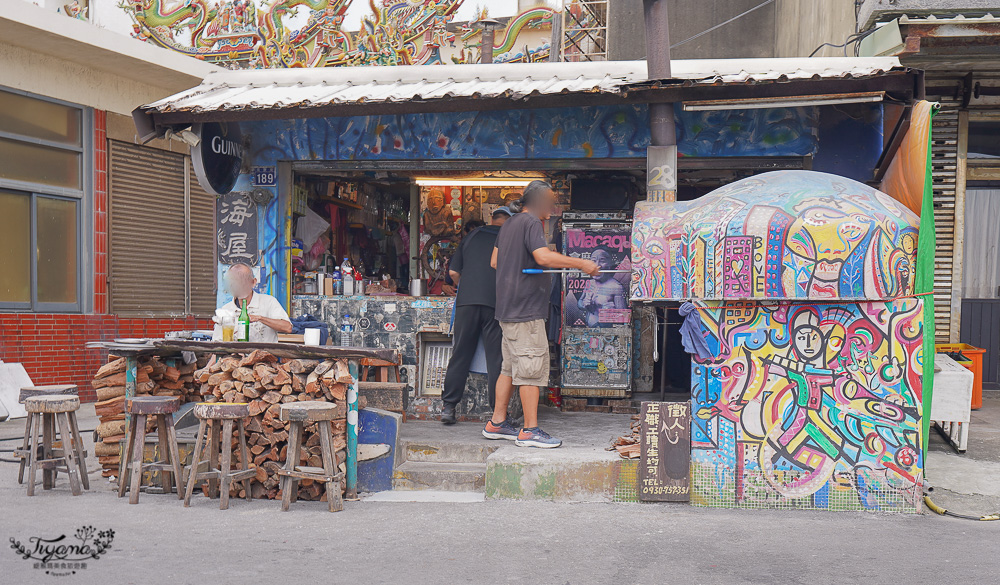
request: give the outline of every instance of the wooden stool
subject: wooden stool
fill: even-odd
[[[359,381],[390,382],[400,382],[399,363],[373,358],[361,358],[360,363],[361,369]],[[376,380],[368,380],[374,368],[375,372]]]
[[[33,496],[37,469],[41,467],[43,471],[43,489],[49,489],[53,487],[57,471],[65,471],[68,475],[73,495],[80,495],[81,480],[84,489],[89,489],[89,481],[86,469],[85,454],[75,415],[80,405],[79,397],[66,395],[34,396],[25,399],[24,405],[29,417],[26,423],[27,448],[18,453],[25,458],[29,471],[29,479],[27,489],[27,496]],[[54,447],[57,431],[62,443],[59,448]]]
[[[182,498],[182,469],[172,414],[179,409],[180,401],[175,397],[142,396],[125,399],[124,412],[132,414],[128,430],[128,441],[121,459],[118,496],[124,497],[127,485],[130,490],[129,504],[138,504],[142,473],[147,470],[160,471],[161,485],[165,493],[170,493],[172,482],[167,478],[167,474],[172,474],[178,498]],[[155,417],[161,460],[149,463],[143,463],[146,433],[147,417]],[[128,481],[131,468],[131,482]]]
[[[337,407],[334,403],[318,401],[305,401],[282,404],[280,411],[280,420],[290,423],[289,438],[285,467],[278,472],[282,494],[282,511],[288,511],[291,502],[297,500],[298,481],[303,478],[325,483],[330,513],[343,510],[341,483],[343,474],[338,472],[334,451],[331,421],[336,417]],[[315,422],[320,435],[321,455],[323,464],[322,468],[299,465],[304,427],[309,422]]]
[[[49,386],[38,386],[22,387],[19,394],[18,403],[23,405],[27,398],[46,395],[69,395],[78,396],[77,385],[51,385]],[[22,446],[20,450],[15,450],[15,457],[20,459],[18,478],[18,484],[23,483],[23,478],[27,463],[27,458],[25,454],[29,447],[29,428],[26,421],[24,437]],[[86,457],[86,452],[83,453],[84,457]]]
[[[188,477],[183,506],[188,507],[195,485],[199,480],[208,479],[208,495],[213,498],[220,487],[217,482],[221,481],[220,509],[228,509],[230,487],[233,481],[243,481],[247,501],[251,500],[251,479],[255,474],[255,469],[249,469],[249,452],[247,446],[243,419],[249,417],[248,403],[198,403],[194,408],[194,414],[200,421],[191,465],[188,469]],[[241,458],[240,470],[231,471],[232,447],[232,439],[235,420],[238,424],[238,434]],[[204,462],[209,464],[208,471],[200,472],[198,470]],[[209,451],[209,460],[204,460],[206,447]]]

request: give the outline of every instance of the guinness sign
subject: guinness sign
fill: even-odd
[[[223,195],[232,191],[241,170],[243,159],[243,150],[242,137],[238,122],[206,122],[194,125],[193,130],[200,138],[200,143],[191,149],[193,166],[200,185],[208,192],[218,195]]]

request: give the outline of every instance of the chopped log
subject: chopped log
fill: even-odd
[[[316,371],[309,374],[306,381],[305,390],[308,394],[316,395],[323,391],[320,386],[320,374]]]
[[[232,378],[245,382],[254,382],[260,378],[255,378],[255,373],[252,368],[246,367],[241,366],[232,371]]]
[[[223,371],[219,373],[214,374],[209,378],[208,384],[212,386],[218,386],[223,382],[227,380],[231,380],[232,378],[231,373]]]
[[[286,385],[280,387],[279,392],[280,394],[285,395],[291,395],[293,392],[292,386],[290,384],[286,384]]]
[[[227,356],[221,359],[221,371],[226,372],[230,372],[240,365],[241,360],[237,357],[233,356]]]
[[[324,360],[317,365],[312,371],[318,375],[323,375],[333,367],[334,361],[332,360]]]
[[[339,360],[336,363],[336,368],[337,372],[336,377],[336,381],[340,383],[352,383],[352,377],[346,362],[347,361]]]
[[[273,375],[273,384],[277,386],[291,385],[291,377],[288,373],[281,369],[277,369]]]
[[[246,384],[248,385],[244,385],[241,391],[243,395],[246,399],[255,399],[260,397],[260,392],[252,385]]]
[[[126,390],[124,385],[119,386],[108,386],[95,389],[96,394],[99,401],[107,400],[119,396],[124,396]]]
[[[262,399],[266,402],[271,404],[275,404],[281,401],[282,396],[278,393],[273,391],[268,391],[263,395]]]
[[[306,388],[306,384],[307,376],[305,375],[296,373],[296,374],[291,375],[291,384],[294,392],[299,393],[304,392]]]
[[[107,363],[99,368],[99,369],[95,375],[95,379],[103,378],[117,373],[124,372],[126,365],[126,358],[118,358]]]
[[[243,357],[239,364],[241,366],[248,366],[263,362],[270,363],[277,363],[277,357],[266,351],[258,349]]]
[[[289,372],[295,374],[307,373],[315,369],[320,362],[318,360],[298,359],[294,359],[287,362]]]
[[[124,371],[104,377],[92,381],[92,385],[95,389],[105,387],[112,386],[125,385],[126,381],[126,373]],[[149,375],[145,370],[140,368],[135,379],[137,383],[144,383],[150,381]]]
[[[179,380],[181,375],[181,371],[174,367],[165,367],[163,374],[163,378],[175,382]]]
[[[343,383],[337,383],[329,386],[329,391],[332,397],[332,399],[340,401],[346,400],[348,386]]]

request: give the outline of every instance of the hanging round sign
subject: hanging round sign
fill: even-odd
[[[223,195],[231,192],[240,173],[243,161],[243,147],[242,136],[238,122],[206,122],[193,125],[193,130],[200,138],[199,144],[191,148],[192,162],[199,183],[207,192],[219,195]]]

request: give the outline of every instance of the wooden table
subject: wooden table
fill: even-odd
[[[248,354],[256,350],[262,350],[281,358],[344,359],[348,360],[352,381],[348,389],[346,485],[346,499],[357,499],[358,387],[359,359],[376,359],[399,363],[399,352],[389,349],[329,346],[308,346],[303,344],[202,341],[175,339],[162,339],[140,344],[105,342],[88,343],[86,347],[104,349],[113,354],[126,358],[126,380],[125,395],[127,399],[135,396],[138,358],[155,355],[160,357],[179,358],[184,351],[199,354]],[[130,418],[126,413],[126,429]]]

